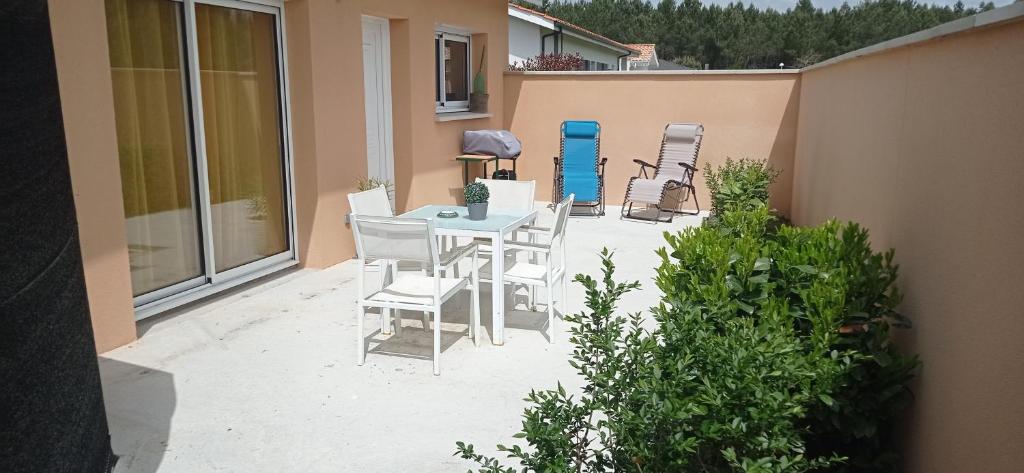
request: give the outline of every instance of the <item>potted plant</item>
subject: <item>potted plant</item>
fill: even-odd
[[[489,191],[485,184],[478,182],[474,182],[467,185],[464,190],[469,216],[467,217],[471,220],[484,220],[486,216],[489,197]]]
[[[486,45],[481,51],[481,58],[473,82],[473,89],[470,95],[470,112],[486,113],[488,109],[488,95],[486,91],[486,76],[483,70],[486,58]]]

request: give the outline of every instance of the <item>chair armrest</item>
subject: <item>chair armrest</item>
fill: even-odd
[[[656,168],[656,166],[646,162],[640,159],[633,159],[633,162],[641,166],[641,167]]]
[[[680,165],[680,166],[692,171],[697,171],[697,169],[696,167],[689,164],[680,162],[681,163],[676,163]]]
[[[478,245],[475,241],[464,246],[460,246],[442,254],[440,256],[439,266],[446,270],[461,260],[472,255],[477,249]]]
[[[603,166],[607,163],[608,159],[607,157],[602,157],[599,163],[602,167]]]
[[[546,254],[551,252],[551,248],[549,244],[534,243],[515,241],[505,241],[503,246],[507,249],[527,251]]]
[[[549,233],[551,229],[547,227],[543,227],[531,225],[524,225],[515,231],[522,231],[530,233]]]
[[[553,159],[554,164],[557,166],[559,163],[560,156],[554,156]]]

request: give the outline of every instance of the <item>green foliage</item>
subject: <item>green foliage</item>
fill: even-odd
[[[486,203],[489,199],[489,190],[485,184],[478,182],[473,182],[465,186],[464,191],[466,202],[467,204],[478,203]]]
[[[782,63],[787,67],[799,67],[890,39],[905,35],[993,8],[992,2],[980,2],[976,8],[966,8],[962,2],[952,6],[941,6],[907,0],[870,0],[827,10],[814,7],[810,0],[799,0],[794,7],[783,12],[737,2],[728,5],[704,4],[699,0],[662,0],[656,3],[640,0],[545,1],[542,7],[526,4],[530,8],[538,8],[552,15],[624,43],[656,43],[658,58],[700,67],[705,64],[714,69],[776,68]]]
[[[378,187],[384,187],[386,191],[391,192],[393,185],[390,180],[374,177],[370,177],[366,178],[357,178],[357,190],[361,192],[377,188]]]
[[[657,281],[669,304],[696,304],[729,314],[758,319],[766,317],[764,307],[780,304],[786,307],[796,333],[805,342],[800,349],[807,354],[820,353],[826,340],[829,350],[846,354],[851,364],[838,388],[809,409],[802,423],[807,429],[808,454],[814,455],[837,454],[849,459],[834,471],[882,471],[892,469],[898,456],[890,438],[890,423],[913,398],[907,386],[919,365],[917,358],[901,354],[890,342],[891,328],[909,328],[909,321],[895,310],[901,299],[896,283],[898,268],[893,262],[894,252],[876,253],[871,250],[867,231],[853,223],[842,225],[833,220],[817,227],[774,226],[774,217],[763,207],[744,212],[725,212],[717,226],[689,229],[677,235],[666,235],[671,250],[663,251]]]
[[[574,348],[570,363],[584,380],[580,395],[569,394],[560,384],[556,389],[530,392],[521,432],[514,436],[530,445],[530,452],[519,445],[497,447],[519,466],[503,466],[500,460],[477,453],[472,446],[459,441],[456,454],[481,464],[480,472],[507,473],[518,471],[554,472],[689,471],[804,472],[841,462],[837,455],[809,455],[806,450],[804,418],[834,392],[854,362],[850,353],[832,348],[839,336],[838,314],[832,310],[814,314],[813,319],[824,327],[819,338],[807,338],[796,330],[795,315],[783,297],[763,298],[754,309],[759,317],[731,309],[727,303],[703,304],[690,302],[671,292],[652,312],[659,325],[653,332],[643,329],[641,314],[614,315],[617,301],[640,283],[616,283],[610,253],[603,251],[603,282],[579,274],[575,279],[586,288],[588,312],[568,316]],[[752,252],[731,265],[755,280],[770,269]],[[709,229],[691,232],[694,238],[724,237]],[[671,278],[667,253],[658,278]]]
[[[709,165],[705,171],[705,180],[711,195],[712,207],[711,216],[718,218],[724,213],[730,211],[749,211],[768,204],[769,188],[782,172],[772,168],[766,161],[747,159],[734,160],[728,157],[725,163],[716,169]]]

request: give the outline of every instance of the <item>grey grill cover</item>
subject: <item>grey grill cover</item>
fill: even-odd
[[[479,130],[475,131],[465,131],[464,135],[463,152],[469,154],[479,154],[492,155],[505,159],[518,157],[521,152],[521,144],[518,138],[510,132],[505,130]]]

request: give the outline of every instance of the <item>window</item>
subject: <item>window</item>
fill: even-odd
[[[445,32],[437,32],[435,36],[435,63],[436,89],[435,96],[437,113],[447,112],[464,111],[469,111],[470,73],[471,68],[470,43],[470,36]]]

